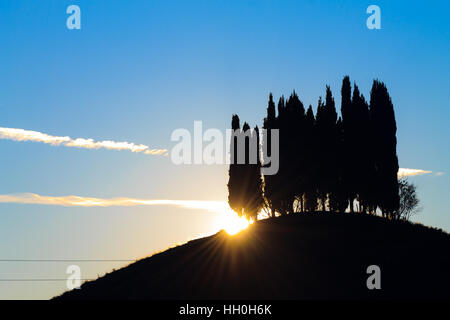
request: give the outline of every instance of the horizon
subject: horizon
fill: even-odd
[[[445,17],[450,5],[442,0],[433,6],[416,1],[376,1],[382,12],[381,30],[371,30],[366,27],[367,7],[373,3],[321,1],[294,2],[250,1],[141,2],[37,1],[4,1],[0,6],[0,36],[4,43],[0,58],[2,68],[0,106],[0,146],[2,150],[0,182],[0,260],[72,260],[134,260],[201,236],[214,234],[228,223],[228,164],[176,165],[171,161],[172,132],[183,127],[194,133],[194,121],[201,120],[205,130],[211,128],[224,132],[230,126],[232,114],[237,114],[252,126],[262,127],[269,95],[288,97],[294,89],[306,107],[311,104],[315,113],[319,96],[325,97],[325,86],[330,84],[339,114],[341,81],[347,74],[367,99],[374,78],[385,82],[393,101],[397,125],[397,152],[402,175],[416,184],[422,210],[412,221],[450,232],[450,212],[445,202],[450,186],[450,163],[449,98],[450,21]],[[0,262],[0,272],[11,277],[66,278],[66,266],[59,262]],[[65,282],[43,283],[5,283],[0,290],[0,299],[46,299],[65,290]],[[90,278],[123,266],[124,261],[83,263],[83,277]],[[67,7],[74,4],[81,8],[81,30],[71,30],[66,27]]]

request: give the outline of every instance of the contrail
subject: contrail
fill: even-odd
[[[431,171],[419,169],[401,168],[399,168],[398,175],[399,178],[410,176],[414,176],[418,175],[429,174],[433,172]],[[444,174],[439,172],[440,173],[436,175],[439,175]]]
[[[41,132],[21,129],[0,127],[0,139],[6,139],[16,141],[26,141],[46,143],[55,146],[60,146],[81,148],[90,149],[99,149],[101,148],[113,150],[127,150],[133,152],[142,153],[150,155],[167,155],[167,149],[150,149],[150,147],[146,145],[129,142],[119,142],[108,140],[100,141],[96,141],[90,138],[79,138],[73,139],[68,136],[54,136]]]
[[[36,204],[41,205],[49,205],[71,207],[76,206],[85,207],[89,207],[132,206],[173,206],[191,209],[199,209],[217,212],[222,212],[230,210],[227,201],[213,201],[191,200],[178,200],[156,199],[146,199],[119,197],[115,198],[103,198],[85,197],[72,195],[66,196],[44,196],[32,193],[19,193],[17,194],[10,194],[0,195],[0,203]]]

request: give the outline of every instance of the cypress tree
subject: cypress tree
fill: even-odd
[[[310,104],[306,113],[304,125],[304,148],[303,152],[305,157],[304,167],[305,167],[304,177],[305,181],[304,206],[306,211],[311,212],[315,211],[317,208],[317,182],[319,169],[318,164],[318,159],[316,151],[316,138],[314,130],[315,128],[315,119],[313,110]]]
[[[344,191],[346,194],[348,201],[349,208],[352,213],[354,209],[353,203],[356,196],[355,177],[353,169],[354,163],[353,151],[354,147],[353,139],[356,134],[354,127],[354,116],[352,111],[351,92],[351,85],[349,76],[345,76],[342,81],[341,96],[341,108],[343,132],[344,147],[343,162],[343,177]]]
[[[244,177],[249,181],[245,184],[247,188],[244,193],[246,196],[246,201],[244,207],[245,216],[249,220],[251,219],[256,222],[259,211],[262,209],[264,203],[263,196],[261,170],[260,151],[259,142],[259,129],[257,125],[251,133],[251,143],[257,143],[257,163],[253,164],[249,162],[245,164],[245,171]]]
[[[303,104],[299,98],[295,91],[293,91],[286,104],[287,118],[287,126],[286,131],[288,159],[286,165],[288,165],[289,188],[287,202],[292,201],[291,209],[295,199],[296,206],[294,208],[295,211],[304,211],[304,200],[303,198],[306,186],[305,183],[305,176],[307,169],[305,165],[305,138],[304,134],[305,128],[305,110]]]
[[[334,192],[337,186],[338,177],[337,158],[337,148],[338,140],[336,124],[337,122],[337,113],[335,107],[335,103],[329,86],[327,86],[325,103],[324,104],[320,98],[316,118],[316,123],[318,143],[318,154],[319,156],[318,163],[320,163],[318,191],[321,205],[321,210],[326,210],[326,202],[331,193]]]
[[[277,193],[278,188],[276,184],[279,179],[274,175],[264,175],[264,197],[269,208],[271,217],[274,217],[275,215],[277,199],[278,194]],[[273,96],[270,92],[267,110],[267,116],[264,120],[263,127],[266,131],[266,141],[267,145],[265,149],[268,154],[267,156],[272,156],[270,153],[272,149],[271,132],[272,129],[277,129],[277,121],[275,109],[275,104],[273,100]]]
[[[362,126],[361,122],[362,114],[361,110],[364,103],[363,99],[364,99],[360,93],[358,86],[354,83],[352,101],[351,116],[353,121],[352,125],[352,129],[351,142],[353,147],[352,150],[352,184],[355,195],[358,202],[358,212],[361,212],[361,208],[362,198],[361,194],[362,192],[362,184],[367,183],[362,177],[364,174],[364,169],[362,157],[362,146],[365,142],[362,137]]]
[[[397,131],[394,109],[389,93],[384,83],[377,80],[374,80],[370,96],[370,113],[373,135],[373,147],[371,150],[374,160],[375,166],[375,182],[374,201],[381,210],[383,215],[392,218],[396,218],[396,212],[398,212],[399,204],[398,180],[397,176],[399,167],[396,149],[397,142],[396,135],[396,129]]]
[[[354,154],[355,159],[354,164],[354,180],[357,193],[359,208],[360,213],[370,211],[372,204],[371,185],[372,187],[371,179],[373,176],[372,172],[374,168],[372,157],[370,155],[369,149],[371,141],[369,107],[364,97],[360,92],[356,84],[354,86],[354,92],[352,100],[353,109],[355,114],[355,128],[353,140],[355,145]]]
[[[290,184],[290,167],[289,163],[290,159],[290,154],[289,122],[289,113],[286,106],[284,95],[279,99],[278,106],[278,116],[279,140],[279,171],[274,177],[276,181],[275,184],[281,187],[277,189],[276,202],[273,203],[276,209],[281,215],[291,212],[294,198],[294,194],[292,192],[292,187]]]
[[[326,126],[326,142],[327,146],[326,155],[326,165],[324,169],[327,172],[326,177],[326,190],[329,198],[337,198],[339,174],[338,159],[339,134],[337,126],[337,114],[335,106],[335,102],[330,87],[326,86],[326,97],[325,106],[327,123]],[[330,205],[330,210],[336,211],[338,209],[335,205],[332,209]]]
[[[320,206],[320,210],[325,211],[326,207],[326,199],[327,195],[326,182],[326,173],[324,169],[327,163],[326,158],[327,155],[326,150],[326,115],[325,106],[320,96],[319,99],[316,114],[316,121],[314,131],[316,139],[316,158],[318,166],[318,170],[316,176],[316,180],[317,186],[316,191]]]
[[[344,212],[348,205],[348,195],[346,191],[344,179],[345,150],[344,143],[344,139],[343,122],[340,116],[336,124],[336,151],[336,179],[333,191],[330,196],[330,210],[337,212]]]
[[[240,133],[240,120],[238,115],[232,115],[232,128],[233,132],[232,136],[230,155],[231,157],[230,162],[228,188],[228,201],[230,208],[240,215],[242,215],[243,211],[242,194],[241,190],[240,175],[241,168],[238,166],[240,166],[237,162],[238,156],[237,137]]]

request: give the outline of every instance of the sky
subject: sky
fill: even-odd
[[[174,165],[169,153],[175,143],[169,138],[176,128],[186,128],[192,132],[195,119],[203,122],[203,127],[224,130],[230,126],[232,114],[237,113],[242,120],[261,127],[270,91],[276,99],[295,90],[304,104],[316,107],[319,96],[325,96],[325,85],[330,85],[339,107],[341,80],[347,74],[367,98],[374,78],[385,82],[393,100],[397,123],[399,167],[428,171],[410,178],[417,186],[422,209],[415,221],[450,231],[450,211],[446,202],[450,185],[450,131],[448,125],[450,118],[450,26],[448,1],[207,1],[3,0],[0,7],[0,299],[46,299],[64,291],[67,264],[79,264],[84,278],[93,278],[125,265],[128,261],[109,261],[69,262],[65,260],[133,260],[201,236],[215,233],[223,226],[223,203],[227,201],[227,165]],[[79,5],[81,12],[81,29],[69,30],[66,25],[68,5]],[[381,11],[381,30],[367,29],[367,6],[377,4]],[[10,279],[54,279],[58,281],[3,281]],[[112,206],[103,205],[109,199],[116,199]]]

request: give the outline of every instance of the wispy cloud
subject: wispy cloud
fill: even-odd
[[[96,141],[90,138],[77,138],[73,139],[68,136],[54,136],[41,132],[21,129],[0,127],[0,139],[6,139],[16,141],[26,141],[46,143],[55,146],[60,146],[81,148],[90,149],[101,149],[99,148],[114,150],[127,150],[133,152],[140,152],[151,155],[167,155],[167,149],[151,149],[149,146],[141,144],[137,144],[130,142],[119,142],[108,140],[100,141]]]
[[[420,175],[426,174],[430,174],[433,172],[431,171],[419,169],[401,168],[400,168],[398,172],[398,177],[400,178],[404,177]],[[436,175],[440,175],[444,173],[439,173]]]
[[[190,200],[144,199],[120,197],[116,198],[102,198],[84,197],[72,195],[66,196],[44,196],[32,193],[19,193],[17,194],[10,194],[0,195],[0,203],[36,204],[43,205],[49,205],[71,207],[76,206],[85,207],[89,207],[132,206],[172,206],[193,209],[199,209],[217,212],[222,212],[229,209],[227,202],[223,201],[212,201]]]

